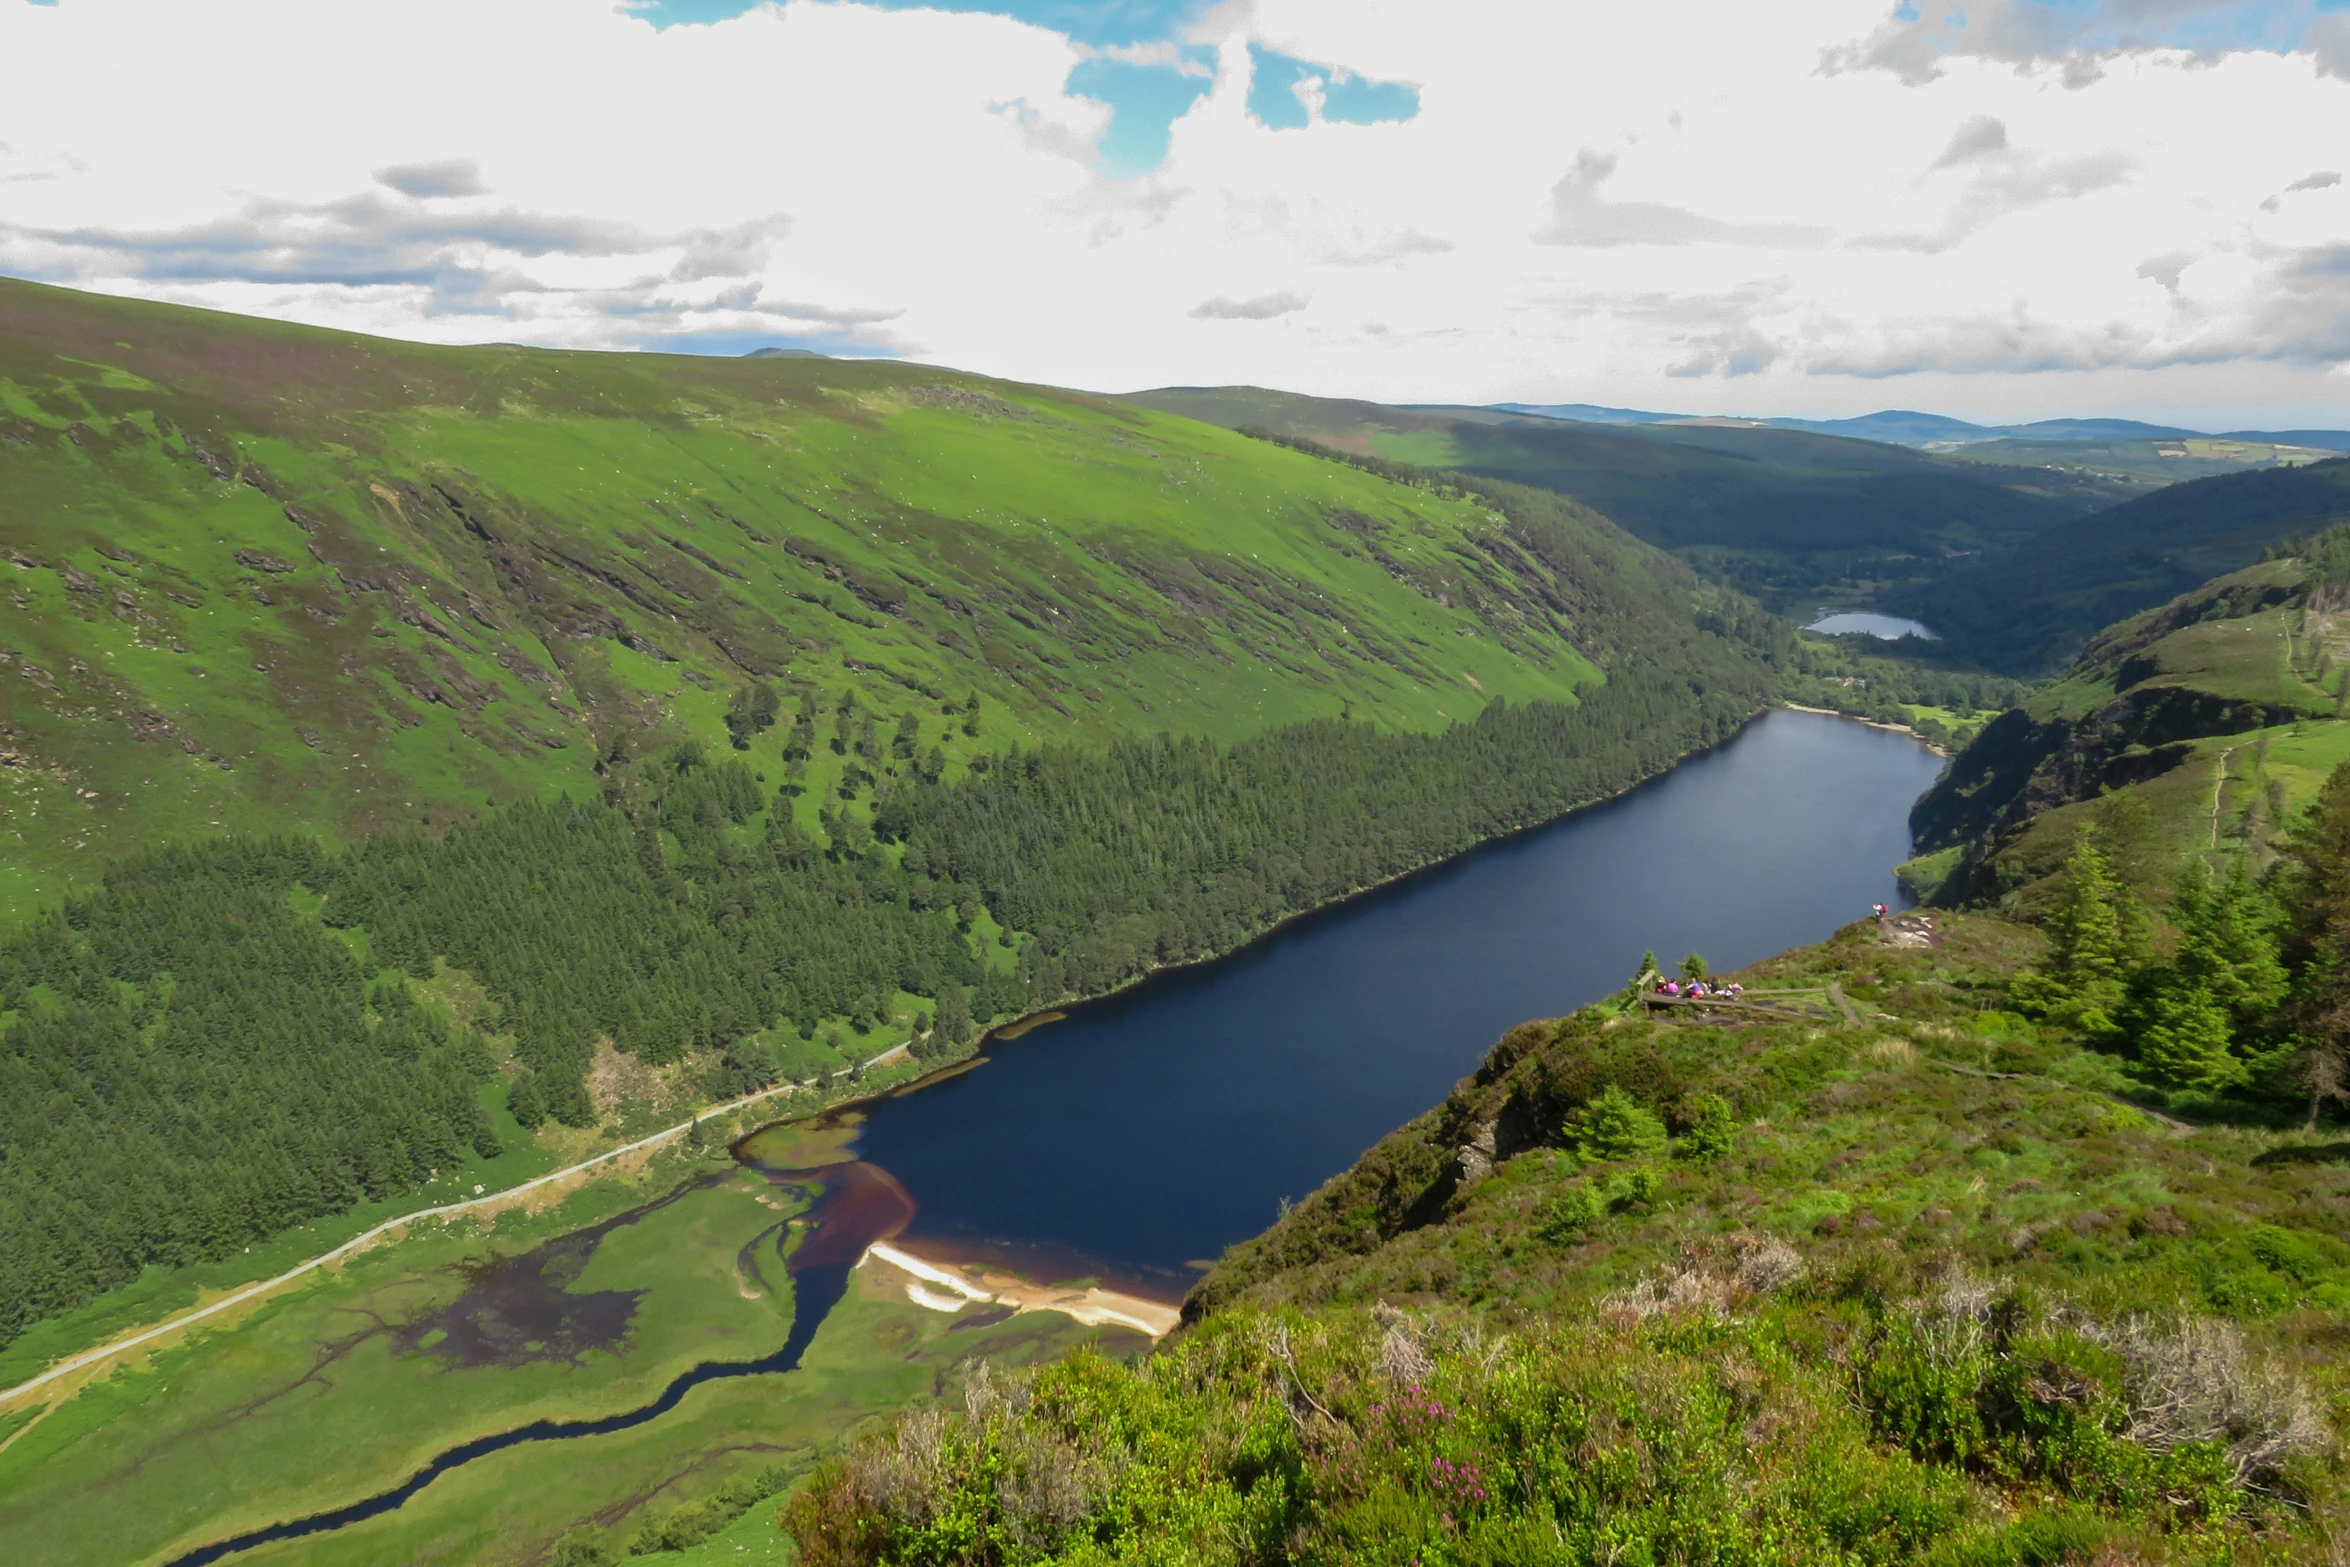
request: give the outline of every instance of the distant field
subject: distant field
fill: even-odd
[[[2264,467],[2302,466],[2341,455],[2335,450],[2223,437],[2183,437],[2139,440],[2054,440],[2002,439],[1939,448],[1962,460],[2012,467],[2043,467],[2136,485],[2149,490],[2177,482]]]

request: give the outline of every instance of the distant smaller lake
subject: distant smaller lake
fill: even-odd
[[[1938,641],[1938,636],[1922,623],[1915,620],[1866,612],[1845,612],[1827,616],[1804,629],[1830,635],[1860,633],[1887,640],[1895,640],[1909,636]]]

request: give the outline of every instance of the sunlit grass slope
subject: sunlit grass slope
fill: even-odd
[[[2340,530],[2304,546],[2304,553],[2239,570],[2096,634],[2069,669],[1984,729],[1913,811],[1912,825],[1929,860],[1909,876],[1948,901],[1997,899],[2035,905],[2084,831],[2095,829],[2118,850],[2123,873],[2148,888],[2166,882],[2184,856],[2241,850],[2265,865],[2297,813],[2314,799],[2334,765],[2350,754],[2350,620],[2345,620]]]
[[[1497,697],[1565,699],[1598,676],[1589,626],[1619,582],[1602,559],[1577,588],[1526,555],[1491,509],[1142,408],[908,364],[781,359],[743,361],[414,345],[0,281],[0,580],[7,596],[0,691],[0,918],[89,880],[108,854],[155,839],[263,826],[355,834],[401,820],[443,822],[501,799],[593,790],[598,754],[653,738],[723,743],[726,702],[752,681],[834,696],[855,687],[863,712],[916,717],[953,766],[976,748],[1171,730],[1229,738],[1342,711],[1394,729],[1436,729]],[[960,707],[981,695],[979,734],[965,734]],[[753,749],[779,752],[790,711]],[[1601,523],[1604,551],[1639,548]]]

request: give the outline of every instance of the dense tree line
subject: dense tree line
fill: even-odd
[[[346,856],[331,877],[326,919],[370,930],[380,959],[427,975],[438,955],[473,974],[497,1001],[532,1080],[527,1092],[548,1115],[579,1125],[593,1118],[581,1078],[598,1036],[655,1065],[707,1048],[727,1053],[714,1092],[743,1091],[775,1080],[775,1064],[749,1038],[786,1019],[812,1037],[821,1017],[849,1018],[869,1029],[897,990],[935,996],[985,979],[951,902],[899,873],[886,854],[824,854],[777,809],[759,837],[726,830],[750,825],[769,799],[748,768],[733,760],[710,766],[690,746],[650,762],[655,787],[635,814],[602,802],[519,805],[434,839],[417,831],[380,835]]]
[[[399,986],[375,986],[343,942],[293,911],[290,889],[326,877],[331,861],[310,841],[227,840],[144,855],[116,869],[99,895],[67,904],[0,946],[0,1013],[17,1013],[0,1038],[0,1343],[36,1321],[131,1279],[148,1263],[177,1264],[225,1255],[292,1224],[411,1187],[470,1148],[498,1151],[474,1092],[492,1066],[479,1040],[453,1032]]]
[[[880,824],[906,838],[905,866],[917,874],[978,884],[1003,924],[1036,934],[1022,956],[1022,978],[1034,1002],[1100,992],[1155,966],[1229,949],[1282,918],[1602,796],[1662,770],[1693,747],[1723,740],[1751,715],[1761,695],[1752,680],[1704,689],[1685,675],[1630,662],[1577,707],[1491,705],[1478,720],[1435,736],[1389,736],[1336,721],[1293,726],[1225,750],[1200,742],[1161,739],[1120,745],[1104,753],[1049,751],[1015,759],[969,787],[893,797]]]
[[[2000,712],[2021,702],[2028,688],[2024,682],[1972,668],[1937,665],[1940,651],[1903,640],[1900,655],[1888,656],[1870,648],[1876,639],[1849,634],[1829,640],[1792,636],[1774,653],[1781,670],[1780,690],[1788,699],[1874,721],[1912,727],[1927,740],[1947,746],[1962,745],[1980,730],[1972,715]],[[1943,709],[1960,716],[1957,724],[1910,711],[1912,705]]]
[[[1105,990],[1159,965],[1230,949],[1287,916],[1617,791],[1734,732],[1769,696],[1769,669],[1753,647],[1686,623],[1668,661],[1618,645],[1607,680],[1575,706],[1501,704],[1439,735],[1398,735],[1335,720],[1275,731],[1232,747],[1176,738],[1011,753],[951,787],[923,764],[875,775],[872,809],[823,810],[820,839],[743,763],[684,746],[616,768],[605,799],[515,805],[445,832],[391,831],[338,855],[311,841],[228,840],[147,855],[116,868],[101,890],[0,943],[0,1342],[156,1264],[222,1256],[293,1223],[409,1187],[494,1136],[476,1101],[495,1068],[486,1047],[417,1003],[399,973],[429,978],[444,959],[484,985],[521,1066],[506,1092],[519,1121],[595,1119],[584,1076],[600,1038],[655,1064],[693,1057],[714,1097],[771,1084],[823,1026],[871,1031],[901,991],[929,999],[943,1041],[1033,1005]],[[1021,939],[1014,972],[980,939],[982,909]],[[911,750],[876,733],[844,736],[844,751]],[[1520,543],[1542,547],[1539,517]]]

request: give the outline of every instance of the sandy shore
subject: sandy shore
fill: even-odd
[[[1786,701],[1780,705],[1785,710],[1837,717],[1878,730],[1906,735],[1936,754],[1947,756],[1952,754],[1947,748],[1928,740],[1909,725],[1887,723],[1843,712],[1838,709],[1815,707]]]
[[[958,1312],[973,1304],[991,1303],[1010,1307],[1019,1312],[1045,1310],[1061,1312],[1088,1326],[1113,1325],[1135,1329],[1155,1339],[1174,1329],[1180,1319],[1177,1307],[1125,1293],[1093,1287],[1079,1288],[1042,1285],[984,1269],[970,1269],[931,1262],[890,1243],[875,1243],[860,1262],[860,1268],[878,1263],[906,1276],[905,1293],[914,1304],[944,1312]]]

